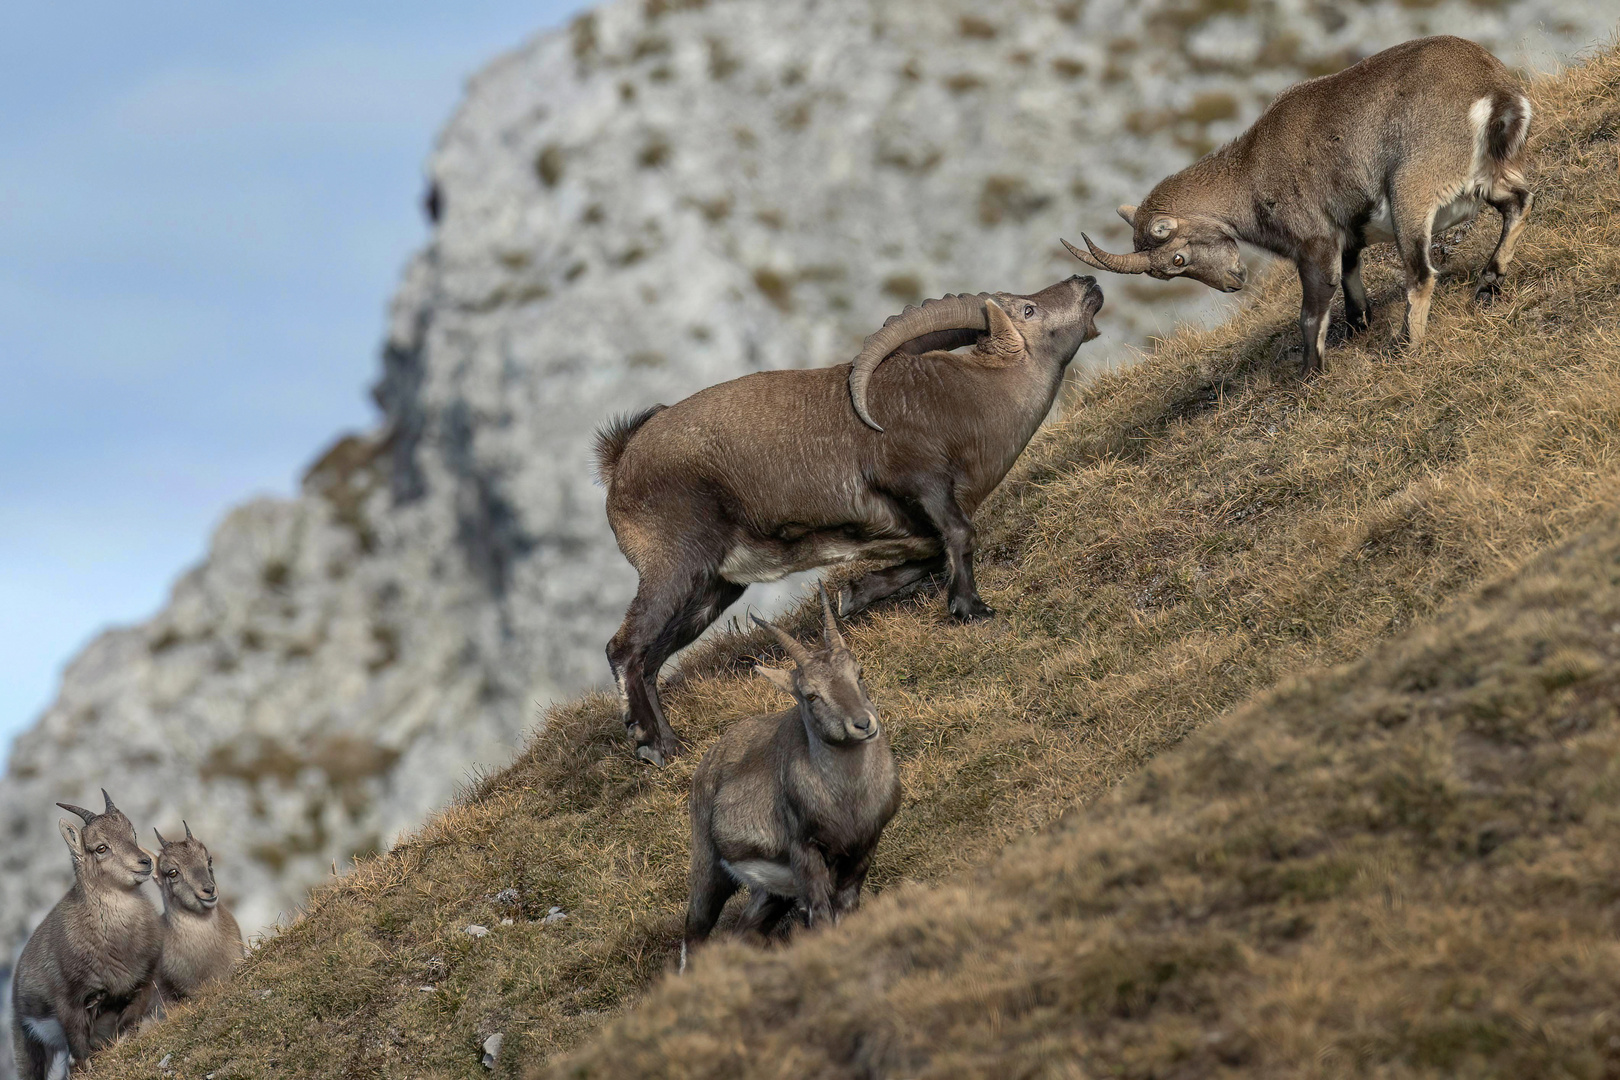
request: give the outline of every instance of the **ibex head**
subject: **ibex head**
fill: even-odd
[[[1241,290],[1247,281],[1247,271],[1238,242],[1229,227],[1214,218],[1192,213],[1176,214],[1126,205],[1119,207],[1119,215],[1132,225],[1134,252],[1120,255],[1101,249],[1086,234],[1081,234],[1087,250],[1083,251],[1063,240],[1064,246],[1079,260],[1095,268],[1121,274],[1144,274],[1163,280],[1186,276],[1226,293]]]
[[[217,905],[218,896],[211,855],[205,845],[194,838],[188,824],[183,822],[186,837],[177,841],[168,841],[154,827],[154,832],[160,843],[157,865],[158,881],[168,910],[176,906],[201,915]]]
[[[754,621],[774,634],[796,666],[792,670],[757,666],[756,672],[796,699],[809,730],[827,744],[855,744],[874,738],[881,732],[877,711],[861,682],[862,668],[847,648],[839,630],[824,586],[819,589],[823,613],[823,648],[815,650],[806,647],[785,631],[756,615]]]
[[[1093,277],[1073,276],[1028,296],[1005,293],[950,295],[925,301],[889,318],[880,329],[868,337],[851,367],[849,386],[853,408],[864,423],[876,431],[884,430],[867,410],[867,388],[874,373],[887,357],[915,342],[931,349],[953,349],[977,341],[980,349],[1007,363],[1027,354],[1041,365],[1067,365],[1082,344],[1098,336],[1094,319],[1105,298]]]
[[[60,803],[56,805],[82,818],[82,825],[65,819],[59,821],[60,832],[74,858],[76,875],[88,885],[99,884],[125,889],[136,889],[152,875],[153,863],[152,856],[139,845],[132,823],[113,803],[103,788],[104,810],[98,814],[72,804]]]

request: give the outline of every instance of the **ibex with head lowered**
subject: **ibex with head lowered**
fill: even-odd
[[[236,920],[219,899],[211,854],[185,823],[185,838],[171,842],[154,829],[160,844],[157,866],[159,888],[164,899],[164,945],[156,976],[157,989],[164,1005],[186,999],[207,982],[228,977],[243,957],[243,938]]]
[[[856,908],[879,836],[900,805],[900,787],[895,762],[884,730],[861,682],[861,668],[845,645],[823,587],[823,648],[812,651],[781,629],[757,617],[755,621],[772,632],[795,665],[792,671],[762,667],[755,670],[796,699],[794,707],[781,713],[741,720],[723,734],[694,772],[690,802],[692,834],[689,905],[682,948],[682,967],[690,950],[708,938],[728,898],[745,884],[751,892],[739,929],[767,934],[799,903],[808,926],[830,921]]]
[[[600,472],[607,489],[607,514],[620,548],[640,575],[638,591],[607,651],[639,756],[659,764],[680,750],[659,702],[656,675],[669,656],[698,637],[752,582],[773,581],[794,572],[860,558],[896,564],[861,578],[840,599],[846,614],[944,570],[950,614],[964,621],[993,614],[978,595],[973,576],[973,511],[1006,474],[1048,413],[1076,349],[1097,334],[1093,319],[1104,298],[1093,279],[1074,277],[1029,296],[986,294],[930,300],[891,319],[868,339],[854,363],[824,369],[763,371],[709,388],[667,408],[657,407],[612,423],[597,437]],[[958,355],[943,350],[976,342],[974,349]]]
[[[152,873],[152,857],[138,845],[132,824],[103,790],[105,809],[100,815],[70,804],[57,804],[82,819],[82,825],[63,819],[58,825],[74,860],[75,883],[29,938],[19,960],[13,983],[13,1036],[18,1072],[24,1080],[65,1080],[72,1059],[82,1064],[97,1045],[136,1025],[153,1004],[153,978],[162,945],[162,931],[157,912],[140,888]]]
[[[1133,254],[1107,253],[1083,236],[1088,252],[1069,247],[1078,258],[1099,269],[1169,279],[1186,276],[1227,292],[1240,290],[1247,279],[1237,241],[1245,241],[1296,263],[1302,286],[1303,373],[1320,371],[1332,297],[1342,283],[1348,322],[1353,332],[1369,325],[1371,308],[1361,278],[1361,250],[1369,243],[1393,240],[1405,269],[1406,311],[1402,336],[1414,346],[1424,337],[1435,278],[1429,255],[1432,234],[1471,219],[1486,202],[1503,217],[1500,239],[1480,278],[1476,299],[1486,304],[1497,294],[1533,201],[1520,165],[1531,116],[1531,104],[1502,63],[1476,43],[1445,36],[1414,40],[1376,54],[1340,72],[1302,83],[1280,94],[1245,134],[1157,185],[1140,205],[1119,208],[1133,228]]]

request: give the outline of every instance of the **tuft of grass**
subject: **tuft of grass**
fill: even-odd
[[[1535,836],[1551,836],[1534,895],[1567,898],[1572,925],[1611,902],[1594,883],[1610,857],[1594,847],[1588,867],[1565,855],[1561,805],[1598,817],[1610,754],[1590,758],[1590,786],[1540,803],[1520,770],[1546,743],[1547,700],[1576,705],[1613,662],[1609,645],[1556,631],[1532,681],[1476,663],[1471,639],[1434,637],[1435,659],[1397,651],[1314,682],[1287,682],[1302,671],[1350,660],[1593,523],[1620,494],[1620,189],[1604,121],[1620,88],[1620,53],[1536,85],[1535,209],[1503,296],[1488,314],[1473,308],[1468,280],[1495,241],[1494,219],[1466,234],[1436,293],[1427,345],[1414,355],[1388,345],[1400,318],[1400,271],[1386,255],[1367,266],[1378,315],[1373,331],[1330,352],[1326,374],[1307,385],[1296,379],[1298,285],[1275,272],[1229,325],[1174,334],[1141,364],[1083,385],[980,513],[980,586],[1000,617],[968,628],[949,624],[936,597],[889,605],[845,631],[889,724],[907,797],[876,856],[871,909],[838,930],[765,954],[717,944],[693,979],[646,994],[672,966],[684,907],[688,784],[697,755],[734,719],[782,704],[746,664],[769,650],[761,636],[721,633],[689,655],[664,702],[694,753],[659,771],[631,759],[612,698],[596,694],[556,708],[523,754],[395,847],[313,893],[302,917],[255,950],[236,978],[95,1059],[93,1076],[149,1076],[163,1054],[183,1076],[479,1076],[482,1038],[505,1034],[497,1075],[513,1076],[588,1044],[570,1070],[712,1074],[730,1060],[740,1072],[835,1075],[916,1047],[901,1018],[939,1011],[929,1030],[962,1033],[958,1072],[1002,1069],[998,1031],[1023,1032],[1026,1074],[1082,1058],[1131,1075],[1215,1073],[1278,1059],[1349,1071],[1372,1059],[1404,1062],[1396,1070],[1469,1072],[1484,1057],[1526,1047],[1522,1075],[1584,1014],[1594,1054],[1611,1038],[1582,981],[1611,946],[1573,953],[1566,968],[1526,966],[1533,983],[1502,973],[1543,924],[1514,907],[1467,906],[1495,871],[1464,850],[1536,856]],[[1240,702],[1284,682],[1291,688],[1219,727],[1249,732],[1263,715],[1343,718],[1258,739],[1211,737],[1173,758],[1154,758]],[[974,878],[961,874],[1068,813],[1072,822]],[[1470,731],[1460,743],[1436,711],[1449,695],[1467,703]],[[1443,895],[1456,894],[1458,922],[1402,897]],[[1335,947],[1365,980],[1329,984]],[[1585,578],[1566,589],[1571,606],[1597,601]],[[1525,1012],[1523,993],[1569,1008]],[[597,1034],[645,998],[605,1044]],[[1387,734],[1374,752],[1358,716]],[[1495,783],[1524,796],[1483,803]]]

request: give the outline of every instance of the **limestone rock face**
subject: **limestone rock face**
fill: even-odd
[[[439,218],[429,244],[407,265],[386,332],[375,431],[339,440],[310,469],[300,497],[245,504],[220,526],[205,562],[181,578],[167,607],[147,624],[104,633],[69,666],[59,699],[16,744],[0,793],[0,937],[9,956],[70,881],[54,800],[92,805],[102,784],[142,829],[190,826],[215,852],[222,890],[250,934],[295,909],[306,890],[356,853],[378,849],[448,799],[473,768],[503,764],[550,700],[606,681],[602,650],[635,586],[607,528],[591,461],[591,429],[604,418],[758,369],[839,363],[904,303],[949,291],[1031,291],[1082,269],[1059,247],[1058,235],[1128,246],[1113,207],[1242,129],[1281,87],[1419,33],[1454,31],[1479,39],[1513,65],[1568,53],[1610,30],[1603,1],[1323,5],[1310,0],[1019,0],[993,5],[945,0],[617,0],[496,60],[475,77],[429,162]],[[1110,279],[1100,341],[1083,350],[1077,369],[1214,308],[1215,295],[1200,287]]]

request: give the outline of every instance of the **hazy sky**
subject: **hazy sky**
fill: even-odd
[[[422,166],[469,73],[584,5],[577,1],[335,4],[285,1],[277,4],[126,3],[7,4],[0,13],[0,458],[0,751],[55,695],[63,664],[101,628],[154,614],[176,575],[203,555],[210,531],[229,507],[256,493],[290,494],[302,467],[342,430],[370,426],[376,418],[369,397],[386,303],[408,254],[424,238]]]

